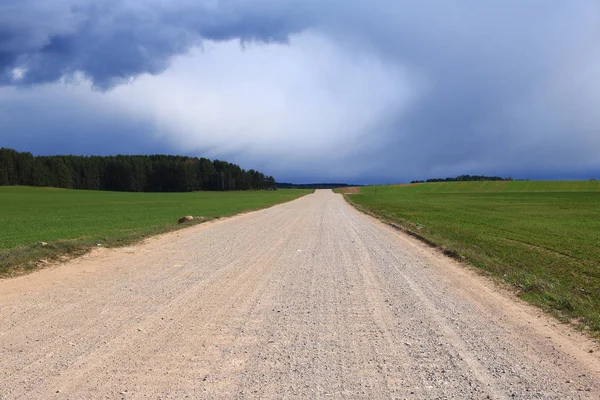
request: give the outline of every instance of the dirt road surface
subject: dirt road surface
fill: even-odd
[[[202,225],[150,239],[136,247],[96,251],[82,258],[26,276],[0,282],[0,399],[97,399],[101,398],[150,399],[241,399],[245,398],[318,399],[600,399],[600,359],[597,345],[518,301],[474,273],[354,209],[332,191],[318,191],[313,195],[265,210]]]

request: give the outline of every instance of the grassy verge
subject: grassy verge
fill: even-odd
[[[448,255],[462,259],[516,288],[520,297],[553,313],[565,321],[577,322],[581,327],[592,330],[595,336],[600,336],[600,182],[454,182],[372,187],[362,187],[359,194],[345,194],[346,198],[360,209],[378,216],[405,231],[441,249]]]
[[[33,270],[42,266],[48,261],[81,254],[100,243],[103,247],[119,246],[138,241],[144,237],[177,229],[190,224],[177,225],[177,219],[188,214],[196,217],[192,224],[220,217],[230,216],[238,213],[267,207],[295,199],[313,191],[307,190],[248,191],[228,192],[160,193],[136,193],[70,190],[49,188],[15,187],[0,187],[0,277],[12,276]],[[36,245],[39,242],[47,242],[45,246]]]

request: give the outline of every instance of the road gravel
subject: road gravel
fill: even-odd
[[[131,248],[99,249],[83,257],[22,277],[0,281],[0,399],[180,399],[184,398],[217,399],[600,399],[600,362],[598,344],[532,308],[478,274],[418,242],[351,208],[340,195],[324,190],[289,203],[151,238]]]

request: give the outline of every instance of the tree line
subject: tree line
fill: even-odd
[[[510,177],[506,178],[495,176],[471,175],[460,175],[456,177],[440,178],[436,178],[424,180],[414,180],[410,182],[413,183],[439,182],[447,182],[470,181],[511,181],[514,179]]]
[[[185,192],[203,190],[250,190],[275,189],[275,179],[253,169],[245,170],[237,165],[223,161],[192,157],[165,155],[69,156],[35,156],[27,152],[18,152],[12,149],[0,148],[0,186],[13,185],[44,186],[73,189],[143,192]]]

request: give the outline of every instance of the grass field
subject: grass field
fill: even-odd
[[[104,246],[122,245],[152,234],[164,232],[178,228],[177,219],[185,215],[200,216],[206,220],[270,206],[297,198],[313,191],[307,190],[294,190],[180,193],[133,193],[93,191],[24,187],[0,187],[0,277],[35,268],[38,260],[42,258],[52,258],[69,253],[81,254],[99,242]],[[34,245],[41,241],[48,242],[48,246],[42,247]]]
[[[443,249],[449,255],[461,258],[517,288],[522,298],[553,312],[565,320],[578,321],[598,334],[600,330],[600,181],[510,181],[506,182],[458,182],[369,187],[360,187],[360,194],[346,194],[349,201],[366,211],[373,213],[411,233]]]

